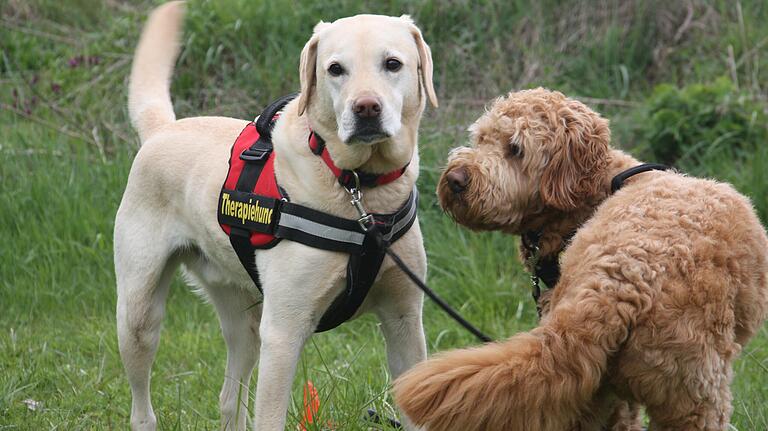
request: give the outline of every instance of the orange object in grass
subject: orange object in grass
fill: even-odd
[[[298,427],[298,431],[307,431],[307,425],[314,424],[317,418],[320,406],[320,400],[318,392],[311,380],[308,380],[303,389],[303,405],[304,409],[301,422]],[[327,423],[328,429],[333,429],[330,422]]]

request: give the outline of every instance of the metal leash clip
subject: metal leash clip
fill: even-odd
[[[538,244],[533,247],[533,251],[526,261],[526,265],[530,271],[530,279],[532,287],[532,295],[538,306],[538,300],[540,296],[541,292],[540,285],[540,280],[536,273],[538,265],[540,258],[540,250]]]
[[[355,188],[344,188],[351,196],[350,204],[354,207],[360,216],[357,221],[358,223],[364,231],[368,231],[371,226],[373,225],[374,221],[373,215],[367,213],[362,204],[362,195],[360,181],[359,177],[356,171],[352,171],[355,181]]]

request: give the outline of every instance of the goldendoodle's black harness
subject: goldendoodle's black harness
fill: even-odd
[[[360,218],[356,220],[342,218],[291,202],[285,192],[276,182],[274,170],[274,157],[271,134],[275,120],[286,104],[297,96],[293,94],[280,99],[269,106],[254,123],[249,123],[233,145],[229,171],[219,198],[218,219],[240,261],[258,289],[262,290],[255,259],[255,250],[274,247],[279,241],[285,239],[322,249],[350,254],[346,272],[346,287],[325,312],[315,331],[323,332],[334,328],[351,318],[365,299],[377,276],[386,253],[385,249],[404,235],[415,222],[418,203],[418,192],[415,187],[406,201],[396,212],[389,214],[367,214],[361,207],[361,187],[373,187],[393,181],[402,175],[405,168],[386,174],[368,174],[352,170],[334,171],[338,181],[352,197],[350,203],[360,212]],[[330,167],[332,163],[319,137],[311,131],[309,149],[324,160]]]
[[[548,289],[554,288],[560,277],[560,270],[559,253],[541,257],[539,246],[542,235],[541,229],[524,233],[521,237],[521,242],[527,256],[526,263],[531,273],[532,296],[538,305],[541,294],[541,289],[540,282],[544,283]],[[611,182],[611,195],[622,188],[626,180],[635,175],[653,170],[667,171],[671,168],[662,164],[647,163],[630,168],[614,176]],[[576,233],[576,229],[565,236],[561,239],[566,246]],[[539,315],[541,311],[539,308]]]
[[[542,235],[541,230],[525,232],[521,237],[521,241],[527,256],[526,263],[531,272],[532,295],[537,304],[541,294],[540,282],[543,282],[547,288],[553,288],[559,280],[560,274],[559,254],[553,254],[541,257],[539,246]],[[575,234],[575,230],[563,237],[562,241],[567,244]]]

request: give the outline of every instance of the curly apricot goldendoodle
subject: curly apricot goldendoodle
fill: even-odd
[[[612,196],[610,184],[614,175],[640,163],[610,145],[609,122],[579,102],[543,88],[513,93],[500,99],[470,128],[472,147],[454,149],[437,189],[442,207],[460,223],[476,230],[498,230],[517,235],[540,231],[542,255],[560,255],[562,277],[549,294],[540,326],[500,343],[443,353],[413,369],[395,382],[396,401],[412,419],[430,430],[564,430],[640,429],[638,406],[645,406],[653,430],[726,430],[732,410],[730,387],[733,360],[764,321],[768,307],[768,238],[748,199],[726,184],[667,171],[646,172],[632,177]],[[569,244],[563,239],[578,228]]]

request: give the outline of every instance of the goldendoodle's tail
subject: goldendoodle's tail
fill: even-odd
[[[413,422],[431,431],[448,430],[538,430],[569,429],[592,398],[598,387],[609,356],[627,337],[632,306],[621,309],[621,305],[601,303],[595,298],[595,302],[556,307],[540,327],[528,333],[518,334],[505,342],[489,344],[481,347],[447,352],[418,365],[394,382],[395,400],[402,410]]]
[[[170,82],[180,45],[180,35],[184,13],[184,1],[175,1],[164,4],[152,12],[142,34],[135,53],[129,83],[128,107],[131,120],[143,143],[156,131],[164,125],[176,121],[170,94]]]

